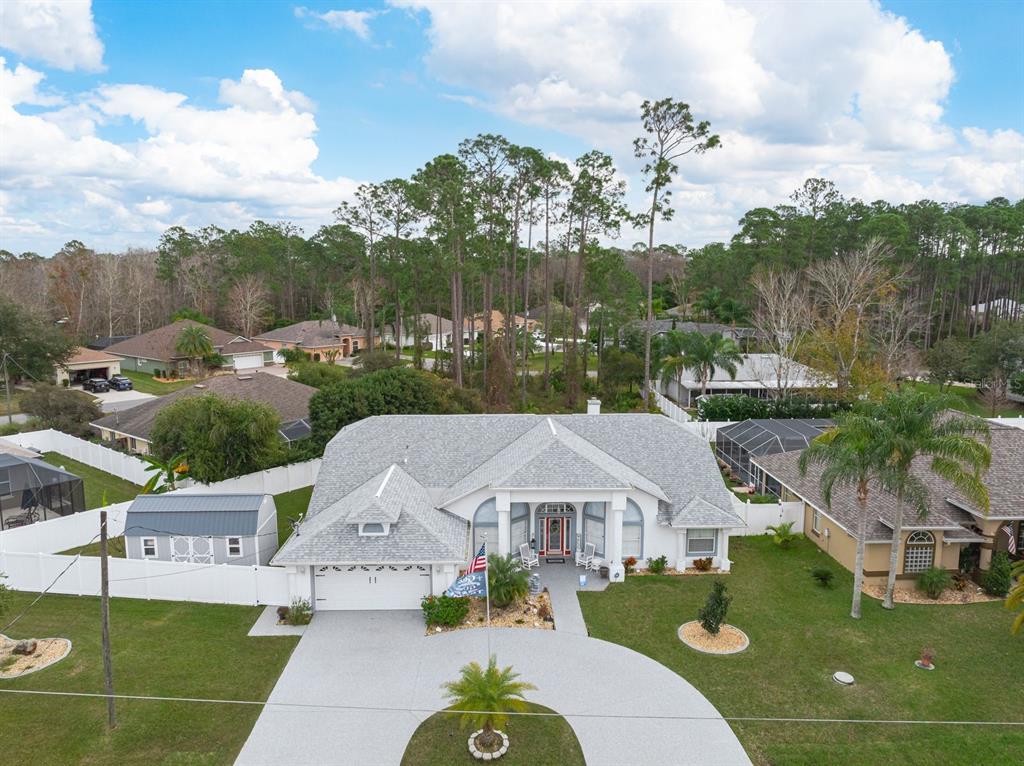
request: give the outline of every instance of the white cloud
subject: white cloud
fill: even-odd
[[[777,205],[809,176],[829,176],[846,195],[900,202],[920,198],[981,201],[997,195],[1018,197],[1024,194],[1024,152],[1019,131],[952,130],[944,121],[944,107],[956,74],[946,48],[871,1],[818,4],[721,0],[693,3],[584,2],[463,4],[432,0],[395,0],[393,4],[425,12],[430,47],[425,63],[449,88],[446,95],[516,120],[565,132],[612,153],[624,169],[635,175],[640,167],[631,157],[631,139],[638,134],[640,102],[672,95],[690,103],[697,118],[709,120],[723,139],[723,149],[684,159],[675,203],[681,214],[664,229],[665,239],[693,244],[731,236],[737,218],[753,205]]]
[[[141,84],[113,84],[67,98],[71,102],[57,109],[21,111],[18,104],[39,104],[37,87],[42,75],[22,65],[13,70],[0,68],[0,130],[5,138],[0,144],[0,187],[8,193],[3,212],[5,220],[33,219],[41,223],[46,233],[16,228],[3,230],[1,248],[34,249],[48,253],[66,239],[79,238],[98,248],[122,248],[130,244],[153,244],[168,224],[246,226],[256,217],[272,220],[289,219],[312,230],[332,220],[331,211],[352,192],[356,183],[345,178],[327,179],[316,174],[311,167],[318,155],[315,118],[303,93],[287,90],[273,70],[246,70],[238,80],[222,80],[219,90],[223,108],[204,109],[191,104],[185,95]],[[104,137],[104,128],[123,123],[134,125],[144,134],[136,140],[113,141]]]
[[[102,71],[104,47],[97,35],[89,0],[5,0],[0,15],[0,47],[13,52],[24,58],[39,61],[63,70],[83,69],[90,71]]]
[[[375,11],[340,10],[331,10],[324,12],[317,12],[301,6],[294,9],[295,17],[303,19],[307,19],[324,24],[329,28],[337,31],[346,30],[351,32],[364,41],[370,40],[371,34],[369,22],[381,12]]]

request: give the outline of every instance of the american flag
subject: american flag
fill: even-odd
[[[1017,541],[1011,524],[1007,524],[1002,528],[1008,538],[1008,552],[1012,555],[1016,555],[1017,551]]]
[[[485,572],[487,569],[487,562],[485,550],[486,543],[483,543],[478,552],[471,562],[466,573],[469,574],[480,572]]]

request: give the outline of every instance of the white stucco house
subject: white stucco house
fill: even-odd
[[[485,541],[489,552],[517,554],[522,543],[532,545],[544,567],[572,561],[574,552],[589,542],[609,568],[612,581],[624,578],[623,560],[634,556],[642,568],[648,559],[666,556],[671,567],[690,566],[695,558],[712,557],[713,565],[728,571],[728,530],[745,525],[732,511],[732,502],[708,445],[666,417],[646,414],[525,415],[401,415],[370,417],[342,429],[328,445],[306,515],[271,562],[288,568],[291,596],[309,599],[316,609],[416,609],[424,595],[443,593]]]

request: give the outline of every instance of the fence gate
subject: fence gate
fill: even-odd
[[[171,537],[171,561],[182,563],[191,563],[210,564],[214,563],[212,539],[207,537]]]

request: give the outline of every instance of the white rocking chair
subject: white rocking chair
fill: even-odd
[[[575,565],[584,567],[584,569],[589,569],[593,560],[596,550],[595,544],[591,543],[586,543],[582,551],[577,550],[575,554]]]
[[[523,568],[528,570],[534,567],[539,567],[539,558],[536,553],[531,550],[529,544],[524,543],[519,546],[519,550],[521,565]]]

